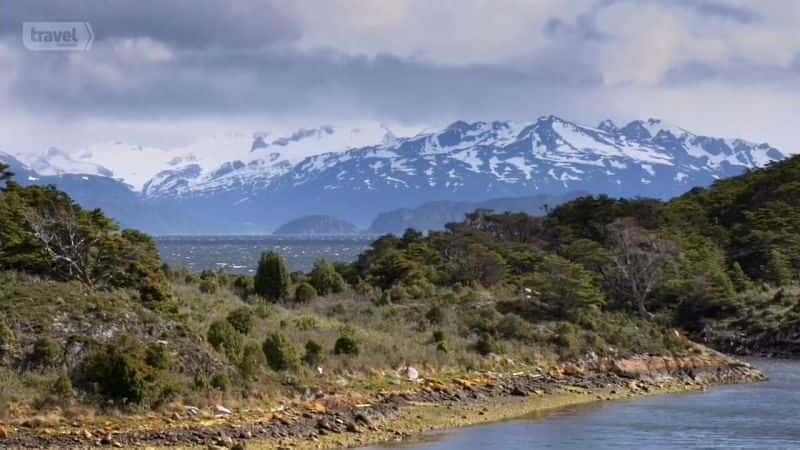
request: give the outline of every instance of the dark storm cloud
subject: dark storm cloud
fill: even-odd
[[[24,59],[22,71],[27,76],[16,79],[12,91],[16,103],[34,111],[54,111],[67,115],[74,111],[97,116],[132,117],[179,117],[212,114],[261,113],[269,115],[300,115],[311,112],[336,118],[368,117],[401,120],[434,120],[442,116],[462,116],[491,114],[497,117],[508,117],[518,111],[528,110],[533,102],[541,108],[560,109],[554,97],[560,96],[563,103],[566,89],[584,88],[599,83],[599,75],[592,76],[587,68],[566,73],[559,70],[563,66],[543,63],[537,67],[513,68],[475,65],[463,67],[448,67],[410,61],[387,55],[353,57],[332,51],[291,52],[285,51],[234,51],[180,52],[170,61],[141,62],[127,67],[109,55],[98,68],[93,61],[96,51],[104,54],[110,49],[96,48],[93,52],[70,58],[57,54],[37,55],[36,59]],[[52,78],[53,72],[59,74],[57,81]]]
[[[610,27],[598,18],[616,7],[658,6],[667,15],[676,9],[704,19],[722,19],[737,26],[757,24],[764,20],[761,14],[740,5],[708,0],[604,0],[580,2],[567,15],[558,7],[535,9],[536,1],[522,7],[528,15],[540,14],[540,26],[525,31],[529,41],[509,39],[518,49],[508,57],[485,62],[453,63],[445,45],[425,59],[393,53],[369,42],[359,43],[359,33],[337,42],[313,41],[311,45],[299,45],[315,26],[326,26],[325,21],[305,22],[297,14],[297,4],[279,0],[216,1],[204,0],[72,1],[64,0],[0,1],[0,45],[6,43],[14,65],[6,93],[0,93],[0,100],[18,110],[78,117],[140,118],[251,114],[301,117],[311,114],[336,118],[382,118],[407,121],[422,121],[458,118],[515,118],[536,113],[590,114],[606,107],[591,100],[602,96],[606,78],[617,76],[618,67],[628,65],[633,76],[616,81],[621,84],[652,83],[666,87],[721,80],[752,84],[760,74],[769,74],[768,80],[781,82],[797,74],[797,68],[776,67],[725,54],[708,62],[686,54],[686,47],[638,49],[635,37],[617,34],[617,23],[637,25],[629,14]],[[18,41],[22,21],[91,21],[97,39],[90,53],[35,53],[24,51]],[[506,30],[489,28],[459,49],[467,56]],[[334,26],[337,20],[363,19],[355,1],[326,19]],[[428,3],[410,3],[409,23],[428,14]],[[654,76],[649,70],[635,71],[652,62]],[[635,60],[618,59],[620,54],[630,53]],[[456,18],[445,26],[462,27]],[[407,31],[426,36],[425,28]],[[661,53],[669,57],[662,71]],[[307,1],[307,9],[323,4]],[[407,38],[399,32],[391,40]],[[355,49],[343,48],[356,40]],[[663,41],[672,42],[676,36],[667,36]]]
[[[173,0],[7,0],[0,3],[0,34],[18,36],[22,23],[28,21],[87,21],[91,23],[98,42],[115,38],[127,38],[146,37],[181,48],[200,49],[212,47],[235,48],[255,48],[298,38],[301,32],[297,25],[280,7],[280,1]]]

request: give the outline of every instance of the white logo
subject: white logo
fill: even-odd
[[[90,49],[94,39],[94,35],[91,27],[88,22],[23,22],[23,44],[28,50],[35,51],[85,51]]]

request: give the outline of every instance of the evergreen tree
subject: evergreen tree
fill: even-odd
[[[333,293],[339,293],[344,291],[346,287],[346,283],[342,276],[338,273],[332,263],[325,259],[318,259],[315,263],[310,275],[312,285],[316,290],[319,295],[325,295]]]
[[[254,285],[256,293],[269,301],[278,302],[286,300],[288,297],[290,280],[289,271],[284,260],[278,253],[270,251],[262,254],[258,266],[254,281]]]
[[[9,171],[9,167],[8,165],[1,162],[0,163],[0,182],[10,182],[14,174]]]
[[[748,290],[752,288],[752,282],[751,280],[744,271],[741,266],[738,262],[734,262],[732,268],[730,272],[730,278],[737,292],[743,292]]]
[[[783,286],[791,283],[793,279],[793,274],[789,258],[781,251],[777,249],[773,249],[770,253],[770,257],[764,274],[766,279],[777,286]]]

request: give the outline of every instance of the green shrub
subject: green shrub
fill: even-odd
[[[231,323],[226,320],[219,320],[210,325],[207,335],[207,339],[214,349],[225,354],[229,360],[234,361],[238,360],[242,348],[243,338],[241,334],[235,329]]]
[[[427,312],[425,316],[428,321],[432,324],[440,324],[444,321],[445,317],[444,311],[438,306],[432,306]]]
[[[512,313],[504,315],[496,325],[496,329],[502,338],[508,338],[519,339],[521,340],[530,338],[532,334],[530,323],[518,315]]]
[[[320,295],[327,295],[333,293],[338,293],[343,292],[346,288],[346,283],[344,279],[336,270],[333,264],[329,261],[325,259],[318,259],[315,263],[310,275],[311,283]]]
[[[580,356],[580,342],[577,328],[572,324],[568,322],[562,322],[557,326],[553,338],[553,342],[556,346],[557,353],[564,359],[573,359]]]
[[[262,367],[264,367],[266,362],[264,353],[260,347],[256,342],[248,342],[244,347],[241,359],[238,366],[242,377],[246,379],[256,379]]]
[[[294,299],[296,303],[307,303],[313,301],[317,296],[317,290],[310,283],[303,282],[296,287]]]
[[[100,350],[93,353],[85,360],[82,372],[88,381],[96,383],[100,390],[101,394],[108,398],[119,401],[126,401],[132,403],[141,403],[145,400],[146,384],[141,361],[137,360],[136,355],[128,353],[126,349],[114,344],[110,344],[105,346]]]
[[[444,332],[440,330],[437,330],[433,332],[433,341],[439,343],[437,342],[442,342],[446,339],[445,338]]]
[[[303,360],[306,364],[310,366],[314,366],[320,363],[322,358],[322,346],[314,340],[308,340],[305,345],[305,352]]]
[[[67,403],[73,399],[75,395],[71,380],[70,379],[66,372],[62,372],[50,388],[50,393],[54,399],[58,399],[60,403]]]
[[[147,279],[143,285],[139,289],[140,298],[143,305],[152,310],[170,314],[174,314],[178,312],[178,308],[170,285],[159,277],[152,277]]]
[[[202,292],[208,294],[215,294],[219,290],[219,286],[216,279],[212,278],[202,278],[197,288]]]
[[[334,353],[338,355],[358,355],[360,351],[360,344],[355,338],[348,334],[344,334],[337,339],[334,345]]]
[[[221,372],[214,375],[211,379],[209,384],[213,388],[218,390],[222,392],[227,392],[231,390],[232,384],[231,380],[227,373]]]
[[[295,325],[299,331],[308,331],[316,329],[319,325],[317,319],[312,316],[304,316],[299,318],[295,321]]]
[[[58,365],[62,362],[63,352],[61,346],[53,339],[47,337],[43,337],[36,340],[33,346],[32,352],[28,355],[27,360],[31,367],[42,369],[54,367]]]
[[[14,333],[6,323],[2,320],[0,320],[0,365],[6,360],[12,358],[16,351],[16,339]]]
[[[299,365],[299,359],[292,343],[283,333],[272,333],[263,343],[262,348],[268,364],[273,370],[278,371],[296,369]]]
[[[254,281],[254,287],[257,294],[270,301],[275,302],[285,301],[288,297],[290,280],[288,268],[283,258],[278,253],[272,252],[266,252],[261,255]]]
[[[158,343],[152,343],[147,346],[145,357],[145,363],[149,366],[155,369],[164,370],[168,369],[173,365],[172,356],[166,346]]]
[[[234,293],[244,300],[251,296],[255,292],[254,281],[254,277],[244,275],[240,275],[235,278],[232,286]]]
[[[229,313],[226,320],[239,332],[244,335],[249,334],[253,326],[253,312],[251,308],[247,306],[243,306],[234,310]]]
[[[483,333],[480,337],[476,343],[475,348],[478,353],[485,356],[493,353],[496,354],[501,353],[499,345],[493,336],[487,333]]]

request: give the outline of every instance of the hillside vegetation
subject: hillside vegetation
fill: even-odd
[[[692,351],[683,333],[737,350],[793,351],[800,308],[795,284],[800,275],[800,159],[796,158],[688,194],[670,202],[583,197],[556,208],[545,217],[477,211],[442,231],[424,235],[415,231],[381,237],[351,265],[318,261],[311,273],[291,272],[279,254],[265,252],[254,277],[215,272],[192,274],[162,266],[152,241],[137,231],[121,230],[99,211],[86,211],[53,188],[8,186],[0,192],[0,411],[6,418],[56,410],[67,416],[86,414],[87,409],[134,411],[161,408],[176,402],[191,404],[270,402],[282,396],[305,395],[318,389],[328,392],[372,392],[393,385],[409,366],[432,377],[463,374],[486,369],[516,371],[523,367],[544,369],[562,362],[624,357],[637,354],[680,355]]]

